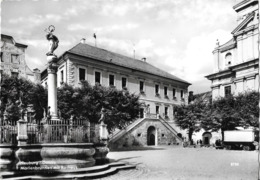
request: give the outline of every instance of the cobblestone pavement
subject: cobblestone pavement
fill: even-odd
[[[153,150],[135,150],[129,151],[109,152],[108,157],[117,161],[121,161],[133,163],[138,163],[137,168],[135,169],[119,171],[118,173],[101,179],[99,180],[149,180],[202,180],[206,180],[210,179],[219,180],[258,180],[258,151],[236,151],[218,150],[211,148],[187,148],[168,146],[163,147],[157,147]]]

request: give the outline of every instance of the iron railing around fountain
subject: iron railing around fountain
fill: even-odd
[[[95,131],[96,129],[94,124],[91,124],[85,120],[74,120],[76,121],[67,120],[55,121],[49,120],[44,124],[28,123],[27,126],[27,133],[28,137],[27,144],[49,143],[88,143],[93,141],[93,137],[95,136]],[[90,126],[94,126],[94,128],[92,127]]]
[[[17,123],[14,121],[4,121],[6,122],[1,121],[0,126],[0,144],[8,144],[13,145],[17,144]]]

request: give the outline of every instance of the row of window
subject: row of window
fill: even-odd
[[[85,80],[86,80],[86,70],[82,68],[79,68],[79,79],[80,81]],[[95,83],[97,83],[101,84],[101,72],[95,71]],[[115,76],[111,74],[109,74],[109,86],[115,86]],[[126,88],[127,79],[124,77],[122,77],[121,82],[122,82],[121,85],[122,88]],[[63,74],[60,75],[63,76]]]
[[[18,64],[20,63],[20,59],[18,54],[11,54],[11,63]],[[3,56],[3,52],[0,53],[1,62],[4,62]]]
[[[155,95],[158,96],[160,95],[160,88],[159,84],[156,84],[155,87]],[[140,81],[139,88],[140,86],[140,92],[143,93],[144,93],[144,81]],[[166,86],[164,86],[164,94],[165,98],[168,98],[168,87]],[[176,97],[176,90],[174,87],[172,90],[172,95],[175,99]],[[181,98],[184,98],[184,91],[182,90],[180,91],[181,95]]]
[[[80,81],[82,80],[86,80],[86,69],[82,68],[79,68],[79,70],[78,77]],[[95,71],[95,83],[97,83],[101,84],[101,72]],[[115,86],[115,75],[111,74],[109,74],[109,86]],[[139,81],[139,89],[141,94],[143,94],[145,93],[144,88],[145,90],[145,85],[144,81]],[[121,88],[124,89],[127,87],[127,79],[126,77],[122,77],[121,80]],[[157,84],[155,86],[155,94],[156,96],[160,96],[160,86],[161,85]],[[169,98],[168,95],[168,87],[166,86],[164,86],[164,96],[165,98]],[[60,72],[60,81],[63,82],[64,82],[63,76],[64,78],[64,73],[62,69]],[[172,90],[172,94],[173,98],[176,98],[176,90],[174,87]],[[181,98],[184,98],[184,91],[182,90],[181,89],[180,94]]]
[[[165,106],[167,107],[164,107],[164,117],[167,118],[168,118],[169,114],[168,115],[169,111],[169,107]],[[144,108],[141,108],[140,111],[140,118],[143,118],[144,116]],[[156,106],[155,111],[156,114],[160,114],[160,106]],[[174,111],[173,114],[174,116]]]

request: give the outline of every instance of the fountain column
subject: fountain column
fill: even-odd
[[[47,56],[48,63],[49,62],[51,62],[51,66],[50,64],[47,70],[48,70],[48,109],[50,117],[51,115],[51,120],[57,120],[59,119],[58,115],[57,102],[57,66],[56,61],[57,63],[57,57],[55,56]]]
[[[49,42],[49,50],[46,55],[47,55],[48,67],[48,114],[51,118],[51,120],[59,120],[58,114],[57,103],[57,70],[58,66],[57,63],[58,59],[54,52],[57,49],[59,41],[58,39],[53,33],[55,29],[56,28],[52,25],[50,26],[49,26],[46,37]]]

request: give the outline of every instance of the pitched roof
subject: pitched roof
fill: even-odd
[[[13,37],[9,35],[1,34],[1,39],[7,38],[5,39],[10,39],[15,46],[24,47],[22,48],[27,48],[28,46],[24,44],[18,43],[15,41]]]
[[[118,54],[107,50],[95,47],[87,44],[80,43],[75,46],[66,52],[79,55],[86,57],[92,58],[100,61],[113,64],[132,69],[148,73],[166,78],[177,81],[185,83],[190,84],[190,83],[175,76],[156,67],[146,62],[139,60],[134,59],[129,57]]]

